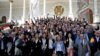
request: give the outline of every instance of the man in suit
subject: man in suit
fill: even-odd
[[[80,36],[80,40],[78,44],[76,45],[78,49],[78,56],[84,56],[89,55],[90,49],[88,43],[83,34],[80,34],[79,38]]]
[[[19,39],[16,40],[15,45],[15,56],[25,56],[24,53],[26,42],[25,44],[24,35],[25,34],[21,34],[19,38]]]
[[[41,56],[42,54],[42,42],[39,38],[39,34],[37,33],[35,34],[35,38],[36,39],[32,40],[32,55],[30,56]]]
[[[94,55],[96,52],[100,47],[99,48],[100,44],[100,31],[95,31],[94,35],[95,34],[94,38],[93,36],[94,42],[90,43],[91,45],[90,44],[91,48],[91,56],[95,56]]]
[[[81,31],[77,30],[77,34],[75,35],[76,39],[75,40],[75,44],[78,44],[80,40],[80,37],[79,37],[81,33],[79,32]]]
[[[14,54],[15,47],[15,43],[18,38],[19,37],[15,35],[18,35],[14,32],[11,32],[10,37],[8,39],[8,44],[7,42],[8,46],[7,49],[8,47],[8,54],[11,56],[15,55]],[[11,46],[10,47],[10,45],[11,45]]]
[[[94,56],[100,56],[100,29],[98,32],[98,37],[99,35],[97,42],[97,47],[98,45],[97,51]]]
[[[2,32],[0,32],[0,56],[6,56],[6,42],[5,44],[4,38]]]
[[[76,44],[77,46],[80,42],[80,37],[79,37],[81,33],[80,30],[77,30],[77,34],[74,35],[75,39],[76,37],[75,42],[75,46]],[[74,47],[75,51],[75,55],[77,56],[78,54],[78,48],[76,46]]]
[[[73,28],[72,31],[72,35],[74,43],[75,42],[77,34],[76,32],[76,28]]]

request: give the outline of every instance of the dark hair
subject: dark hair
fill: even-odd
[[[72,37],[72,33],[70,32],[69,31],[66,35],[66,39],[68,39],[68,34],[71,34],[71,39]]]

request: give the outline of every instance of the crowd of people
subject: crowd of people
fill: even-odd
[[[71,18],[65,19],[67,18],[63,18],[57,17],[56,19],[54,18],[40,19],[35,21],[37,22],[33,23],[33,21],[31,24],[26,21],[26,23],[25,24],[20,26],[21,27],[14,27],[8,30],[4,33],[3,33],[1,29],[0,31],[0,56],[100,56],[100,31],[99,27],[94,27],[91,25],[86,21],[84,19],[82,20],[74,19],[76,20],[72,21]]]

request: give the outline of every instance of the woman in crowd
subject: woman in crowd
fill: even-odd
[[[74,50],[73,47],[73,43],[74,43],[72,39],[72,34],[70,33],[68,33],[66,41],[67,49],[66,47],[67,51],[68,55],[67,53],[68,56],[73,56],[74,52],[73,54]]]

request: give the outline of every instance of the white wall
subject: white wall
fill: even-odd
[[[13,10],[12,14],[12,18],[15,20],[18,19],[16,20],[20,20],[22,16],[22,14],[23,10],[22,12],[23,8],[13,8],[12,12]],[[1,7],[0,12],[0,18],[1,18],[3,17],[1,16],[6,16],[8,20],[9,16],[9,8],[4,8],[2,9]],[[30,9],[26,8],[26,13],[25,17],[27,18],[24,19],[28,18],[29,14],[29,10]],[[2,19],[0,19],[0,20],[1,20]]]
[[[6,9],[1,9],[0,7],[0,21],[2,17],[2,16],[6,16],[8,19],[9,15],[9,9],[8,8]]]
[[[64,11],[63,16],[68,16],[69,11],[69,7],[68,2],[62,2],[56,1],[58,2],[47,2],[46,5],[46,13],[49,14],[47,13],[54,15],[54,10],[55,6],[60,5],[62,5],[64,7]],[[23,13],[22,9],[23,11],[22,5],[20,6],[13,6],[13,12],[12,10],[13,14],[12,17],[14,18],[12,19],[17,19],[18,20],[19,19],[20,20],[22,16],[22,11]],[[5,5],[8,6],[3,8],[3,3],[1,8],[0,6],[0,18],[3,16],[7,16],[5,17],[9,18],[9,5]],[[77,16],[77,12],[76,14],[78,8],[77,7],[77,3],[75,2],[73,2],[73,12],[74,16]],[[26,18],[24,19],[29,19],[29,4],[26,4],[27,8],[26,6],[26,17],[25,15]],[[44,14],[43,13],[43,2],[40,2],[40,15]]]

